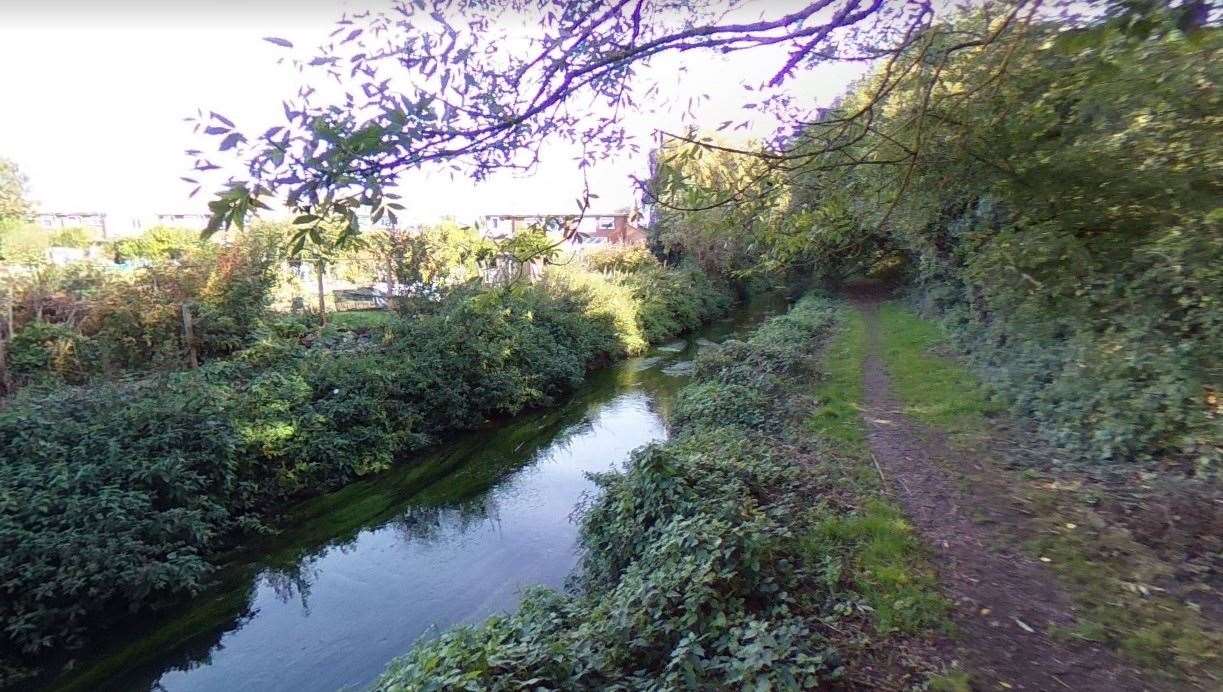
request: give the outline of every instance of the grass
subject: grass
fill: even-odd
[[[846,307],[841,310],[841,328],[826,348],[822,371],[824,375],[816,389],[817,406],[806,425],[842,468],[828,476],[848,486],[847,490],[859,498],[859,508],[849,515],[817,511],[812,530],[802,538],[807,555],[838,558],[854,589],[872,610],[874,623],[879,630],[916,633],[929,628],[945,628],[947,606],[938,589],[937,581],[925,559],[924,548],[898,507],[885,497],[871,461],[862,414],[864,367],[868,346],[865,320],[860,312]]]
[[[883,356],[895,390],[906,406],[905,412],[924,423],[944,430],[958,437],[979,436],[985,433],[987,416],[997,412],[997,406],[990,402],[984,387],[967,369],[952,359],[932,352],[944,344],[946,336],[935,323],[922,319],[911,311],[895,303],[886,303],[880,307],[879,314]]]
[[[328,313],[328,325],[338,330],[351,331],[363,331],[385,327],[391,323],[395,316],[395,312],[390,310],[353,310],[340,312]]]
[[[803,540],[804,551],[809,555],[843,555],[852,575],[854,590],[861,595],[871,610],[876,627],[882,631],[920,632],[928,628],[944,626],[947,604],[940,594],[934,574],[924,563],[922,546],[899,509],[892,503],[879,497],[868,501],[854,514],[822,516]]]
[[[972,687],[969,674],[962,670],[958,669],[952,669],[940,675],[931,678],[927,683],[927,689],[933,692],[972,692]]]
[[[1211,630],[1199,612],[1153,585],[1175,579],[1174,567],[1156,558],[1147,548],[1133,540],[1127,530],[1107,524],[1083,502],[1079,492],[1071,488],[1059,488],[1047,481],[1042,484],[1029,483],[1027,499],[1035,512],[1039,535],[1027,544],[1028,551],[1046,561],[1070,592],[1080,608],[1076,627],[1058,634],[1105,643],[1141,667],[1178,684],[1196,681],[1201,687],[1210,687],[1204,680],[1223,677],[1223,634]]]
[[[824,363],[824,378],[815,391],[819,406],[809,422],[810,429],[823,440],[851,455],[863,455],[867,453],[864,428],[861,418],[861,404],[863,397],[863,371],[867,345],[865,320],[859,311],[847,311],[841,331],[829,344]]]

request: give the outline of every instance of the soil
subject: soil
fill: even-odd
[[[951,603],[956,637],[946,643],[947,654],[970,673],[975,690],[1059,690],[1123,692],[1158,688],[1108,650],[1086,640],[1049,636],[1052,629],[1074,627],[1075,609],[1050,570],[1018,549],[1015,538],[1031,532],[1028,518],[1007,493],[1003,474],[994,474],[995,482],[978,483],[949,469],[973,469],[972,478],[990,477],[989,461],[953,447],[944,436],[906,417],[891,391],[889,376],[880,356],[877,313],[878,297],[867,294],[854,298],[867,319],[869,342],[864,378],[864,409],[869,445],[887,485],[932,553],[932,560]]]

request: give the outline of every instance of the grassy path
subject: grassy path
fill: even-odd
[[[925,551],[937,574],[937,585],[923,587],[928,602],[939,591],[948,599],[952,639],[934,637],[944,663],[963,667],[931,682],[931,689],[1127,690],[1152,689],[1219,689],[1223,685],[1220,593],[1213,580],[1219,572],[1218,494],[1201,483],[1156,477],[1136,469],[1109,471],[1056,464],[1050,451],[1007,420],[972,373],[946,353],[945,337],[938,326],[875,294],[855,294],[840,339],[831,345],[812,427],[819,437],[831,441],[874,478],[874,490],[913,527],[922,545],[909,556]],[[920,585],[911,569],[902,579]]]
[[[1037,560],[1023,554],[993,533],[1024,521],[1002,498],[982,495],[979,487],[967,492],[956,473],[946,470],[946,462],[974,465],[983,471],[980,462],[953,449],[944,435],[935,433],[921,423],[941,424],[954,430],[983,434],[982,400],[972,382],[961,371],[908,357],[921,336],[910,333],[895,334],[883,345],[879,305],[869,300],[858,302],[868,335],[863,377],[863,410],[869,447],[897,500],[932,552],[941,582],[953,605],[950,615],[960,636],[958,653],[971,672],[973,685],[985,689],[1055,690],[1141,690],[1145,687],[1134,672],[1101,646],[1092,642],[1053,638],[1051,632],[1074,625],[1071,601],[1058,585],[1056,578]],[[909,403],[904,405],[893,392],[892,371]],[[979,521],[982,510],[989,514],[987,522]]]

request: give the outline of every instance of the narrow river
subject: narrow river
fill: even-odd
[[[780,301],[757,301],[698,333],[596,373],[559,407],[525,415],[454,439],[439,450],[331,494],[306,501],[287,514],[277,535],[251,543],[229,557],[215,587],[183,608],[114,635],[109,644],[70,666],[51,686],[62,689],[90,689],[195,691],[360,689],[372,683],[393,657],[406,652],[413,643],[456,624],[477,622],[494,613],[514,610],[524,586],[541,585],[561,588],[578,561],[575,510],[595,489],[585,474],[619,468],[635,448],[667,437],[665,420],[700,348],[744,331],[781,307]]]

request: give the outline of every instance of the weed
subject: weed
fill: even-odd
[[[854,590],[862,594],[873,611],[876,624],[881,631],[897,630],[910,633],[944,624],[947,605],[939,594],[935,576],[921,561],[922,547],[898,508],[890,502],[877,499],[868,502],[854,515],[825,515],[803,539],[803,549],[808,556],[842,555],[850,568]]]

